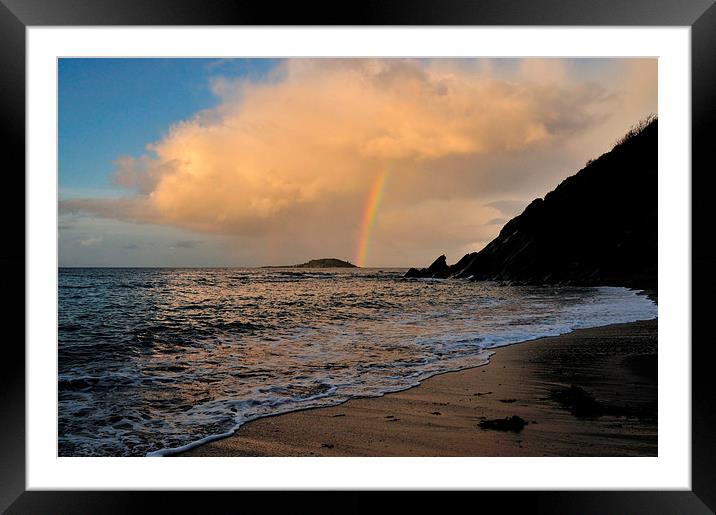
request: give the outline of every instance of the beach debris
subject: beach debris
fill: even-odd
[[[501,419],[484,420],[479,423],[479,428],[485,429],[503,431],[509,431],[517,433],[521,432],[528,423],[527,421],[516,415],[515,415]]]
[[[598,401],[588,392],[584,389],[576,385],[572,384],[569,388],[562,387],[555,389],[551,392],[551,398],[568,410],[575,416],[579,418],[594,418],[604,415],[606,410],[605,406]]]
[[[332,415],[332,418],[340,417],[344,417],[347,415],[344,413],[340,413],[338,414]]]
[[[509,398],[505,399],[500,399],[499,401],[503,403],[512,403],[516,402],[517,399],[513,398]]]
[[[322,443],[321,446],[321,448],[326,448],[330,449],[334,448],[334,445],[332,444],[326,443]]]
[[[441,412],[437,411],[435,411],[430,414],[434,415],[441,415]]]
[[[487,392],[480,392],[473,394],[477,396],[489,395],[493,393],[494,392],[491,391]]]

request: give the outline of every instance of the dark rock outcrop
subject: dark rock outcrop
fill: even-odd
[[[429,267],[419,270],[411,267],[406,274],[405,277],[439,277],[443,278],[449,276],[451,270],[447,263],[445,255],[440,255]]]
[[[632,130],[609,152],[590,162],[576,174],[566,179],[542,199],[536,199],[518,216],[508,222],[496,238],[480,251],[468,254],[454,265],[430,270],[435,265],[419,271],[412,269],[410,277],[452,277],[534,284],[619,285],[655,289],[657,277],[657,182],[657,149],[658,121],[654,118]]]
[[[314,259],[302,264],[294,265],[293,268],[356,268],[356,265],[352,264],[352,263],[335,258],[324,258],[320,259]]]
[[[357,266],[347,261],[345,261],[335,258],[323,258],[311,260],[305,263],[294,265],[265,266],[261,268],[277,269],[278,268],[357,268]]]
[[[522,431],[528,423],[527,421],[516,415],[502,419],[482,420],[484,421],[479,422],[479,428],[502,431],[509,431],[517,433]]]

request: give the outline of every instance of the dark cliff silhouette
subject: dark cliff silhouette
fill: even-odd
[[[453,265],[447,265],[445,256],[440,256],[430,267],[420,270],[411,267],[405,277],[451,277],[533,284],[616,285],[655,289],[657,280],[657,147],[658,121],[652,116],[628,132],[610,151],[591,161],[576,174],[566,179],[542,199],[533,200],[522,213],[508,222],[496,238],[480,251],[468,254]]]

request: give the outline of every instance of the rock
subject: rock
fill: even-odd
[[[502,419],[483,420],[478,425],[483,429],[495,430],[502,431],[509,431],[518,433],[522,431],[528,422],[516,415]]]
[[[559,388],[552,391],[550,397],[554,400],[570,411],[574,416],[581,418],[595,418],[605,414],[607,408],[600,403],[588,392],[582,388],[576,385],[572,385],[568,388]]]
[[[435,277],[448,271],[449,269],[447,264],[445,255],[441,255],[427,268],[426,273],[430,277]]]
[[[410,268],[404,277],[411,278],[445,278],[449,276],[450,272],[450,268],[447,264],[446,255],[441,255],[429,267],[422,269]]]

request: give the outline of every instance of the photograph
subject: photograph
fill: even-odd
[[[309,494],[345,495],[349,509],[362,510],[377,492],[385,509],[407,509],[403,497],[391,504],[393,490],[420,504],[426,494],[466,496],[511,512],[558,513],[703,514],[716,511],[716,403],[705,299],[714,286],[710,235],[716,66],[716,0],[571,0],[471,0],[358,2],[338,11],[320,3],[276,5],[222,0],[0,0],[0,97],[6,177],[5,222],[6,318],[20,334],[7,336],[3,354],[3,422],[0,426],[0,513],[124,513],[162,510],[178,514],[245,509],[253,499],[282,497],[316,511]]]
[[[659,59],[655,57],[57,57],[57,457],[659,457],[658,378],[658,347]]]

